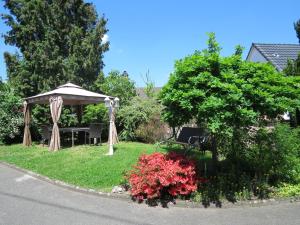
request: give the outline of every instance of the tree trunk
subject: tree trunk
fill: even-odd
[[[217,143],[216,138],[213,134],[211,138],[211,143],[212,159],[212,172],[214,176],[217,172],[218,155],[217,148]]]

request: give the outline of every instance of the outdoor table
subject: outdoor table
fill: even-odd
[[[85,145],[86,143],[86,134],[89,130],[91,128],[87,127],[68,127],[66,128],[59,128],[59,131],[62,132],[71,132],[72,134],[72,147],[74,147],[74,132],[84,131],[85,133]],[[52,129],[50,129],[51,131],[52,133]]]

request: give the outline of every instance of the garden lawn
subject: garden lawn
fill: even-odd
[[[165,148],[158,148],[157,150],[155,145],[146,144],[134,142],[122,142],[115,146],[115,154],[111,156],[104,155],[108,152],[108,145],[96,146],[91,146],[85,145],[72,148],[63,148],[62,150],[55,152],[49,152],[47,147],[43,147],[38,145],[34,145],[31,147],[25,147],[20,144],[16,145],[4,145],[0,146],[0,161],[4,161],[35,172],[39,174],[85,188],[91,188],[102,191],[111,191],[113,186],[118,185],[124,181],[124,173],[132,168],[132,165],[136,163],[139,156],[143,153],[149,154],[157,151],[162,152],[166,152],[169,150]]]

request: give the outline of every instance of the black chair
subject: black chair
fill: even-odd
[[[45,125],[43,125],[42,124],[41,129],[42,143],[44,147],[45,141],[47,141],[47,145],[49,146],[49,142],[51,138],[51,129],[50,131],[49,126]]]
[[[159,143],[160,144],[166,143],[173,144],[178,144],[183,146],[185,150],[187,150],[191,148],[198,148],[204,153],[207,148],[209,140],[209,135],[207,131],[205,129],[201,128],[187,127],[183,127],[177,137],[173,140],[169,139]]]
[[[100,146],[102,141],[101,138],[101,136],[103,128],[103,124],[101,123],[92,123],[94,124],[90,124],[88,134],[89,144],[91,144],[91,138],[95,138],[98,139],[99,137],[100,141]]]

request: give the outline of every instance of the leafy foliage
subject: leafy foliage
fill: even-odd
[[[288,60],[287,66],[284,70],[284,73],[289,76],[300,76],[300,52],[296,60]],[[299,40],[299,45],[300,43],[300,19],[294,23],[294,28],[296,32],[297,37]]]
[[[162,108],[162,106],[158,103],[156,99],[152,98],[148,98],[144,99],[138,96],[133,98],[129,104],[122,107],[117,114],[117,118],[119,122],[121,127],[123,127],[123,129],[121,133],[120,134],[121,139],[128,140],[135,140],[137,139],[136,130],[141,124],[147,124],[153,116],[158,115],[160,115]]]
[[[20,133],[20,127],[21,127],[23,123],[22,108],[22,99],[16,95],[15,90],[9,85],[1,82],[0,87],[0,142],[9,143],[11,143]]]
[[[300,52],[297,58],[298,59],[292,60],[288,60],[287,66],[286,67],[283,72],[288,76],[300,76]]]
[[[293,185],[285,183],[283,183],[277,190],[275,194],[275,196],[284,197],[299,197],[300,195],[300,184]]]
[[[148,143],[155,143],[162,140],[166,138],[166,134],[168,133],[168,129],[169,129],[166,123],[161,120],[161,115],[159,114],[155,114],[157,115],[151,115],[148,121],[145,121],[141,123],[135,131],[135,135],[138,140]]]
[[[15,46],[19,49],[20,53],[12,54],[6,52],[4,55],[7,67],[9,81],[13,83],[22,97],[34,95],[39,92],[51,89],[69,81],[79,84],[88,89],[96,78],[103,66],[102,58],[104,52],[108,50],[109,43],[103,43],[102,39],[107,31],[106,26],[106,20],[102,17],[98,17],[94,6],[90,3],[86,3],[82,0],[72,0],[62,1],[58,0],[50,1],[37,0],[33,1],[17,0],[11,0],[4,3],[4,7],[9,10],[9,14],[2,15],[2,18],[11,29],[4,35],[5,43],[11,45]]]
[[[242,60],[239,48],[238,53],[228,57],[220,57],[220,48],[213,34],[210,34],[208,42],[208,48],[200,52],[198,51],[191,55],[179,60],[175,64],[175,69],[168,82],[163,88],[160,97],[162,103],[165,107],[163,115],[164,119],[173,127],[182,125],[189,122],[192,119],[196,119],[198,124],[205,124],[217,141],[221,142],[225,139],[229,140],[231,148],[227,148],[228,151],[236,151],[240,150],[238,136],[240,130],[247,130],[250,126],[265,122],[265,118],[274,119],[280,115],[287,111],[292,112],[299,106],[299,81],[299,77],[288,77],[276,71],[271,65],[260,63],[255,63]]]
[[[138,163],[135,167],[133,171],[129,174],[129,182],[131,186],[131,195],[135,198],[140,201],[146,199],[154,199],[159,198],[166,194],[168,194],[174,197],[181,195],[187,195],[198,189],[197,188],[197,180],[194,162],[181,155],[174,153],[170,153],[166,155],[159,153],[154,153],[150,155],[144,155],[140,156]]]
[[[265,129],[260,129],[255,136],[255,144],[250,147],[247,157],[249,157],[247,160],[251,165],[256,174],[259,179],[268,179],[271,184],[276,184],[279,182],[287,182],[294,183],[300,181],[300,143],[299,139],[300,135],[300,128],[292,128],[287,125],[281,124],[282,125],[277,125],[273,131]]]
[[[120,73],[119,71],[115,70],[114,70],[110,72],[109,73],[107,77],[103,77],[103,73],[102,75],[101,73],[97,79],[95,86],[95,90],[106,94],[115,97],[119,97],[121,106],[124,105],[128,104],[131,99],[136,95],[135,82],[130,79],[128,74],[124,71],[124,73]]]
[[[103,73],[99,74],[93,88],[97,92],[104,93],[109,96],[118,97],[120,100],[120,109],[130,104],[130,101],[136,94],[134,81],[131,80],[126,72],[121,73],[117,70],[113,70],[105,77]],[[83,119],[84,123],[90,123],[97,122],[97,123],[101,122],[106,123],[109,121],[108,116],[108,111],[102,102],[101,104],[94,105],[89,105],[85,108],[84,113]],[[117,127],[121,127],[120,126],[117,120]]]
[[[84,112],[83,119],[83,123],[89,124],[92,123],[102,123],[107,122],[109,121],[108,116],[108,111],[104,104],[98,104],[96,105],[87,105]]]
[[[294,28],[296,32],[299,42],[300,45],[300,19],[294,23]]]

